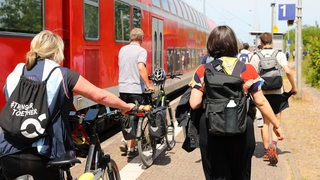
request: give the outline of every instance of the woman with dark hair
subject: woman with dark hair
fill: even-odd
[[[204,173],[207,180],[218,179],[225,179],[229,180],[234,179],[241,180],[246,179],[250,179],[251,173],[251,160],[255,147],[255,142],[252,117],[247,116],[246,130],[242,133],[238,135],[228,136],[215,136],[208,133],[207,120],[203,114],[200,119],[199,136],[201,156]],[[237,62],[236,56],[238,52],[237,40],[235,34],[231,28],[227,26],[218,26],[210,33],[207,44],[208,53],[214,58],[214,61],[221,60],[223,71],[227,74],[232,74],[233,71]],[[268,102],[265,98],[261,90],[262,81],[255,69],[251,64],[245,64],[242,69],[240,76],[243,81],[243,89],[246,94],[251,94],[257,107],[261,111],[265,118],[267,117],[274,126],[274,131],[277,135],[279,140],[283,140],[283,134],[278,121],[273,112]],[[206,96],[206,92],[212,91],[212,89],[205,89],[204,81],[205,71],[205,65],[200,65],[197,69],[192,80],[189,85],[192,87],[190,100],[189,100],[191,108],[195,109],[202,108],[202,99]]]

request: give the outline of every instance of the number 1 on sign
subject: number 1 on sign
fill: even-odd
[[[280,9],[284,10],[282,12],[282,17],[285,17],[286,15],[286,5],[284,3],[281,7],[280,5]]]

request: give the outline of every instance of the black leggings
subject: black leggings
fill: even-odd
[[[29,174],[33,176],[34,180],[58,180],[59,178],[59,170],[55,169],[51,169],[46,167],[47,163],[49,159],[45,157],[38,154],[35,148],[33,149],[27,150],[23,150],[25,151],[14,154],[5,156],[0,159],[1,166],[3,175],[6,180],[13,180],[19,176]]]
[[[143,105],[147,104],[145,95],[141,94],[136,94],[124,93],[120,93],[120,99],[127,103],[135,103],[136,99],[137,100],[139,104]]]
[[[253,123],[252,119],[248,116],[246,130],[244,134],[233,136],[225,137],[227,136],[209,136],[205,119],[202,117],[200,121],[199,138],[201,156],[204,173],[207,180],[249,180],[251,175],[251,160],[254,152],[255,146],[255,139],[254,134]]]

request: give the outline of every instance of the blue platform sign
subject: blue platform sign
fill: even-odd
[[[295,4],[279,4],[278,9],[279,20],[293,20],[295,19],[295,15],[296,9]]]

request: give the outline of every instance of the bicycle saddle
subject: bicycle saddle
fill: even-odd
[[[54,159],[54,160],[48,162],[47,165],[48,167],[61,169],[65,170],[68,169],[73,166],[77,163],[81,163],[81,161],[80,160],[76,158],[76,154],[75,151],[67,151],[62,157]]]

